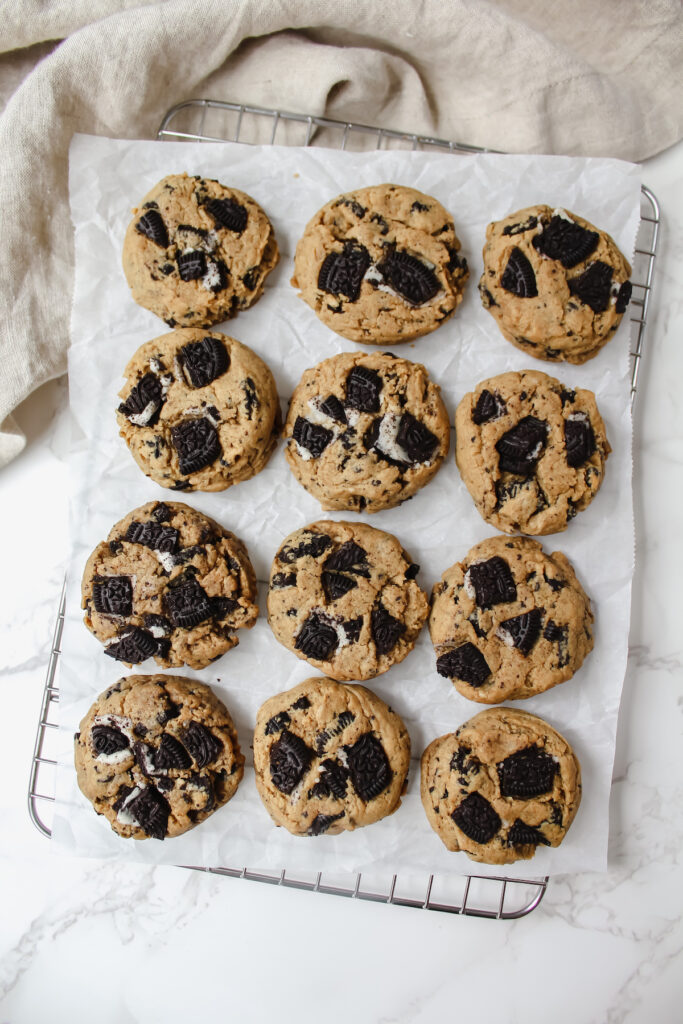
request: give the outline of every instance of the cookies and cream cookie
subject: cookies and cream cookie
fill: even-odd
[[[403,660],[412,649],[428,613],[428,599],[415,580],[419,568],[391,534],[360,523],[320,521],[291,533],[283,542],[273,561],[268,592],[268,621],[277,640],[298,656],[337,680],[366,680],[386,671],[394,664]]]
[[[106,655],[128,664],[138,664],[151,657],[162,667],[188,666],[199,670],[238,644],[237,629],[253,627],[258,615],[256,578],[244,543],[211,519],[179,502],[150,502],[134,510],[112,527],[107,539],[96,547],[87,561],[82,582],[82,605],[86,627],[104,644]]]
[[[460,245],[450,213],[435,199],[411,188],[393,184],[380,184],[339,195],[323,206],[310,220],[296,248],[293,286],[300,288],[300,295],[330,329],[351,340],[371,344],[391,344],[411,340],[434,330],[454,313],[461,300],[468,275],[467,262],[459,253]]]
[[[278,248],[270,221],[259,205],[246,193],[198,175],[176,174],[163,178],[141,200],[126,231],[123,248],[123,267],[134,301],[159,316],[171,327],[204,327],[227,320],[253,304],[262,295],[265,279],[278,261]]]
[[[120,393],[122,401],[117,410],[119,430],[143,472],[161,486],[177,490],[218,491],[253,476],[263,468],[274,450],[281,425],[281,414],[275,381],[269,367],[249,348],[227,335],[189,328],[176,330],[147,342],[138,349],[124,370],[126,382]]]
[[[580,364],[593,357],[610,340],[620,323],[631,297],[630,265],[611,237],[571,211],[536,205],[516,212],[488,226],[483,254],[484,270],[479,286],[482,303],[495,319],[504,337],[522,350],[540,359]]]
[[[574,516],[589,505],[602,483],[607,456],[611,450],[593,392],[582,389],[572,389],[541,371],[527,370],[519,372],[508,372],[481,382],[459,402],[456,412],[456,461],[462,477],[482,517],[501,531],[541,535],[563,531]]]
[[[579,762],[568,742],[546,722],[534,715],[508,707],[483,710],[452,733],[435,740],[424,751],[421,762],[421,798],[429,823],[447,848],[452,851],[464,851],[472,860],[492,864],[506,864],[533,857],[538,846],[556,847],[562,842],[577,812],[581,797],[581,775]]]
[[[346,685],[319,675],[307,680],[290,690],[270,698],[259,708],[254,736],[254,763],[256,784],[260,797],[275,823],[300,836],[333,835],[373,823],[396,811],[404,791],[410,759],[410,738],[400,717],[371,691],[361,685]]]
[[[394,507],[411,496],[434,476],[447,454],[450,442],[450,422],[437,385],[432,382],[423,366],[387,353],[355,353],[336,355],[305,371],[292,397],[285,428],[287,462],[298,481],[319,501],[323,509],[373,512]]]
[[[546,554],[538,542],[526,537],[494,536],[474,546],[461,561],[450,567],[433,589],[429,626],[436,655],[437,672],[450,680],[464,697],[483,703],[492,704],[531,697],[571,678],[593,647],[591,606],[567,558],[560,552]]]
[[[105,816],[114,832],[125,838],[156,839],[178,836],[199,824],[232,798],[242,777],[244,761],[230,713],[209,686],[195,680],[169,675],[135,675],[122,678],[98,697],[84,718],[75,737],[75,761],[78,785],[98,813]]]

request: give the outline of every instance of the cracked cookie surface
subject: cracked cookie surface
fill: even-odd
[[[366,680],[386,671],[411,651],[428,613],[428,599],[414,579],[419,569],[393,535],[359,523],[320,521],[292,533],[283,542],[273,562],[268,591],[268,620],[276,639],[295,654],[337,680]]]
[[[200,670],[238,644],[237,629],[253,627],[258,615],[256,578],[244,543],[208,517],[178,502],[151,502],[132,511],[112,528],[106,541],[99,544],[88,558],[82,581],[82,605],[86,627],[104,644],[106,655],[128,664],[138,664],[151,657],[164,668],[185,665]]]
[[[571,678],[593,647],[591,606],[567,558],[560,552],[546,554],[538,542],[525,537],[496,536],[475,545],[462,561],[449,568],[433,589],[429,626],[439,674],[451,680],[460,694],[474,701],[491,704],[531,697]]]
[[[431,332],[452,315],[462,299],[468,272],[451,216],[437,200],[414,189],[392,184],[383,184],[355,190],[336,197],[321,208],[309,222],[296,248],[293,286],[299,288],[301,297],[330,329],[348,339],[369,344],[392,344],[407,341]]]
[[[580,763],[566,739],[539,717],[510,708],[494,708],[480,712],[454,732],[433,741],[423,753],[421,763],[421,799],[430,824],[449,851],[464,851],[472,860],[492,864],[506,864],[533,857],[539,845],[555,847],[561,843],[577,812],[581,797]]]
[[[589,505],[602,483],[607,456],[611,450],[593,393],[583,389],[573,390],[541,371],[507,372],[482,382],[462,399],[456,410],[456,462],[462,477],[482,517],[502,531],[542,535],[563,531],[574,516]]]
[[[232,798],[243,775],[243,759],[230,713],[209,686],[194,680],[168,675],[135,675],[122,678],[98,697],[83,719],[75,736],[75,762],[79,787],[96,811],[107,819],[113,831],[124,838],[163,838],[178,836],[202,822]]]
[[[305,372],[293,395],[285,427],[287,462],[298,481],[319,501],[323,509],[373,512],[394,507],[411,496],[434,476],[447,454],[450,442],[450,422],[437,385],[430,381],[424,366],[384,353],[348,353],[332,357]]]
[[[482,303],[495,319],[502,334],[517,347],[539,359],[580,364],[592,358],[614,336],[631,297],[631,267],[610,236],[572,212],[536,204],[488,225],[483,253],[484,271],[478,285]]]
[[[278,248],[270,221],[262,209],[248,194],[211,179],[181,174],[166,176],[149,191],[135,208],[125,236],[123,250],[123,269],[135,302],[159,316],[171,327],[205,327],[229,319],[258,300],[263,292],[265,278],[279,261]]]
[[[273,696],[259,708],[254,736],[254,762],[256,786],[262,801],[274,821],[296,836],[333,835],[373,823],[394,812],[400,804],[405,787],[410,759],[410,737],[400,717],[371,691],[361,685],[345,685],[325,677],[311,677],[289,691]]]
[[[126,382],[119,394],[122,400],[116,412],[120,433],[143,472],[161,486],[177,490],[218,491],[253,476],[263,468],[274,450],[282,423],[276,385],[269,367],[249,348],[227,335],[189,328],[172,331],[140,346],[124,370]]]

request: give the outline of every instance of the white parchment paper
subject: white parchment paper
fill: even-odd
[[[324,202],[342,191],[386,181],[409,185],[437,197],[452,214],[471,269],[465,300],[454,317],[429,336],[395,348],[396,353],[424,364],[440,386],[452,419],[459,398],[484,378],[511,369],[536,368],[595,392],[613,449],[601,492],[564,533],[541,539],[546,549],[566,552],[591,599],[596,617],[594,650],[573,680],[517,705],[546,719],[569,739],[581,760],[584,784],[582,806],[563,844],[504,870],[516,877],[606,869],[609,797],[619,699],[626,665],[634,539],[632,512],[628,314],[610,344],[581,368],[538,362],[507,343],[480,304],[477,289],[486,224],[538,201],[571,209],[609,232],[628,257],[633,253],[640,212],[639,168],[616,160],[487,155],[466,157],[404,151],[355,153],[318,149],[111,140],[76,135],[70,149],[70,197],[75,230],[76,268],[69,373],[74,432],[71,457],[72,541],[60,674],[60,757],[54,839],[57,846],[82,855],[159,862],[297,870],[460,873],[501,873],[446,850],[428,824],[419,799],[419,756],[426,745],[484,708],[459,696],[449,682],[438,675],[426,626],[412,654],[369,685],[402,715],[411,734],[413,755],[408,793],[397,813],[372,826],[335,837],[296,838],[272,824],[257,795],[250,766],[235,798],[194,831],[167,842],[122,840],[95,814],[76,786],[71,737],[94,697],[127,671],[111,660],[81,622],[80,580],[89,552],[128,511],[149,500],[179,499],[214,517],[246,542],[260,582],[262,616],[251,632],[241,631],[240,646],[202,672],[175,670],[213,685],[231,711],[250,765],[253,724],[258,707],[268,697],[316,673],[275,641],[265,619],[265,585],[274,553],[287,533],[318,518],[362,518],[324,513],[289,473],[280,445],[265,470],[255,478],[219,494],[168,492],[149,481],[138,469],[118,433],[115,416],[123,368],[138,346],[167,330],[162,321],[132,302],[121,268],[121,246],[132,206],[164,175],[185,171],[213,177],[249,192],[264,207],[274,225],[282,256],[258,304],[221,328],[253,348],[273,369],[284,408],[304,369],[333,354],[358,348],[322,325],[289,284],[294,249],[307,221]],[[428,593],[443,571],[494,530],[481,519],[458,473],[452,452],[433,481],[404,506],[365,518],[374,526],[394,533],[422,568],[417,579]],[[133,670],[146,673],[158,670],[150,661]]]

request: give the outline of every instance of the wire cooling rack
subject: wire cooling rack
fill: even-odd
[[[491,919],[512,919],[526,916],[539,905],[545,894],[549,877],[519,879],[497,876],[425,874],[423,878],[393,875],[378,879],[361,873],[342,876],[319,872],[304,876],[281,872],[264,872],[241,867],[183,865],[188,869],[354,899]],[[469,154],[495,151],[428,136],[397,131],[319,117],[212,100],[189,100],[172,108],[163,119],[157,134],[160,140],[316,146],[346,150],[403,149]],[[56,756],[57,708],[59,697],[57,677],[65,609],[65,586],[61,595],[36,732],[28,789],[28,806],[31,819],[43,836],[50,837],[55,797],[57,762]],[[635,400],[652,288],[660,222],[659,204],[651,191],[643,186],[641,192],[641,218],[632,276],[633,290],[631,320],[636,326],[632,358],[631,403]]]

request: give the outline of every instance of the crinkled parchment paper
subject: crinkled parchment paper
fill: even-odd
[[[271,216],[282,257],[257,305],[222,327],[264,357],[274,372],[284,408],[303,371],[327,356],[358,348],[322,325],[289,284],[295,244],[309,218],[325,201],[343,191],[385,181],[410,185],[438,198],[452,214],[472,272],[464,301],[454,317],[429,336],[396,348],[397,354],[423,363],[440,386],[451,417],[461,396],[483,378],[508,370],[532,367],[596,392],[612,447],[603,487],[594,501],[563,533],[540,539],[547,550],[565,551],[591,598],[596,617],[594,650],[573,680],[517,705],[546,719],[572,742],[583,767],[583,804],[563,844],[504,870],[517,877],[606,868],[609,796],[619,700],[626,665],[634,537],[632,516],[628,314],[610,344],[582,367],[540,363],[507,343],[480,304],[477,289],[486,224],[537,201],[574,210],[611,234],[628,257],[633,253],[639,217],[639,168],[614,160],[527,156],[457,156],[399,151],[362,153],[280,147],[126,141],[76,136],[70,150],[70,191],[77,252],[69,368],[73,434],[71,462],[72,542],[60,676],[61,752],[54,837],[56,845],[82,855],[186,864],[296,870],[457,873],[501,873],[446,851],[426,821],[419,798],[419,756],[426,745],[484,708],[461,697],[437,672],[426,626],[412,654],[369,685],[402,715],[411,734],[413,754],[408,793],[397,813],[372,826],[335,837],[296,838],[272,824],[257,795],[250,766],[234,800],[185,836],[166,842],[121,840],[78,792],[72,760],[72,735],[95,696],[126,672],[85,628],[79,606],[80,578],[89,552],[129,510],[147,501],[178,498],[215,518],[246,541],[260,581],[262,615],[252,632],[240,632],[240,646],[200,673],[175,670],[213,685],[231,711],[250,764],[251,734],[258,706],[268,697],[316,673],[275,641],[265,619],[265,585],[274,553],[287,533],[318,518],[360,518],[324,513],[288,472],[281,443],[266,469],[255,478],[219,494],[177,494],[155,486],[139,471],[117,431],[115,415],[123,368],[139,344],[166,331],[164,323],[132,301],[121,268],[121,246],[132,206],[164,175],[185,171],[215,178],[249,192]],[[459,477],[452,451],[432,482],[404,506],[366,518],[374,526],[394,533],[422,568],[417,579],[428,592],[446,568],[495,531],[482,521]],[[153,672],[157,666],[148,661],[134,671]]]

